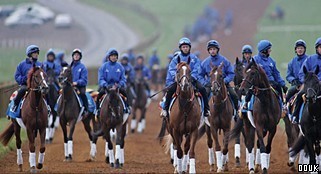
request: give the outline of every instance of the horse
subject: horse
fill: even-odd
[[[18,169],[21,173],[22,169],[23,161],[21,147],[21,139],[20,132],[21,128],[26,128],[29,144],[29,153],[30,173],[36,173],[36,169],[42,169],[44,160],[45,150],[45,144],[46,128],[48,120],[48,109],[43,95],[48,92],[48,86],[46,80],[46,73],[39,67],[33,66],[33,68],[29,70],[27,78],[28,93],[26,95],[21,109],[21,113],[22,123],[19,124],[16,119],[11,119],[12,122],[6,130],[0,135],[0,140],[5,147],[9,142],[14,133],[16,138],[17,156],[17,163],[19,167]],[[40,150],[37,167],[36,164],[35,139],[39,131],[40,138]]]
[[[321,163],[320,149],[321,131],[318,129],[321,125],[321,114],[319,109],[321,102],[320,97],[321,99],[321,85],[318,78],[317,74],[319,73],[319,66],[317,66],[314,72],[308,72],[304,65],[303,70],[305,77],[303,90],[306,92],[306,101],[305,105],[303,109],[302,117],[300,123],[300,130],[301,134],[298,139],[292,147],[291,156],[295,155],[302,149],[306,146],[309,154],[310,159],[309,164],[316,164],[316,154],[317,156],[319,166]]]
[[[207,142],[209,150],[209,161],[211,166],[211,170],[213,169],[214,161],[213,143],[212,136],[213,136],[215,143],[215,149],[217,165],[217,172],[228,171],[227,160],[228,152],[229,134],[233,112],[233,107],[231,101],[228,96],[228,92],[223,79],[223,74],[222,70],[224,65],[222,62],[218,67],[213,65],[210,74],[211,84],[211,88],[212,96],[210,100],[210,106],[211,116],[209,117],[210,127],[206,125]],[[219,141],[218,134],[222,129],[224,133],[223,143],[224,147],[221,153],[221,147]]]
[[[180,57],[178,57],[177,71],[176,78],[177,85],[176,94],[177,97],[172,105],[169,118],[166,119],[167,123],[167,129],[170,134],[166,136],[165,135],[166,143],[165,145],[167,152],[170,148],[172,142],[173,145],[177,150],[174,151],[174,164],[178,164],[175,169],[179,173],[187,171],[187,167],[188,159],[189,157],[189,173],[196,173],[195,164],[195,151],[194,151],[197,140],[198,134],[198,128],[200,124],[201,110],[197,97],[195,97],[194,88],[192,84],[191,74],[191,70],[189,66],[190,60],[190,56],[187,62],[180,62]],[[184,157],[183,159],[182,140],[185,135],[184,153]]]
[[[47,95],[46,96],[48,105],[49,105],[51,110],[51,114],[49,115],[49,119],[48,124],[46,130],[46,143],[51,143],[53,139],[55,131],[55,123],[58,115],[55,109],[54,108],[57,100],[59,96],[58,90],[56,89],[57,81],[54,69],[47,67],[46,73],[47,75],[47,80],[46,78],[49,87],[49,91]]]
[[[136,124],[136,110],[139,109],[141,114],[138,125],[137,130],[138,133],[142,133],[144,131],[146,124],[146,119],[145,119],[147,107],[147,101],[148,97],[146,93],[146,88],[145,86],[146,82],[142,74],[142,70],[137,70],[136,73],[135,86],[135,90],[137,97],[133,103],[133,113],[131,121],[131,132],[133,133],[135,132]]]
[[[73,86],[72,81],[72,72],[70,66],[64,67],[59,77],[59,81],[62,85],[62,93],[60,98],[58,101],[58,114],[60,117],[60,124],[63,132],[64,142],[64,149],[65,161],[68,162],[72,161],[73,149],[73,135],[77,121],[81,118],[79,114],[80,114],[82,108],[80,106],[77,98],[77,94]],[[82,118],[82,122],[90,140],[90,161],[95,160],[96,150],[96,140],[94,142],[91,134],[92,130],[90,125],[90,121],[95,119],[93,114],[84,115],[84,118]],[[67,125],[71,126],[70,127],[69,134],[67,137]]]
[[[242,95],[252,88],[254,92],[255,100],[253,104],[253,116],[248,111],[248,119],[239,119],[230,134],[230,139],[235,138],[240,132],[243,128],[243,120],[244,122],[244,126],[246,145],[248,152],[248,158],[249,162],[248,165],[250,173],[254,173],[254,153],[252,150],[254,146],[255,136],[255,131],[258,138],[257,145],[259,149],[256,154],[257,158],[260,162],[263,173],[267,173],[269,167],[270,159],[271,145],[277,129],[277,125],[281,117],[281,109],[278,98],[277,94],[273,90],[269,83],[268,79],[263,69],[259,66],[258,66],[254,60],[252,60],[247,67],[245,73],[245,78],[244,78],[240,88]],[[268,134],[267,145],[265,145],[263,139]],[[251,122],[248,120],[252,120]]]
[[[110,162],[110,166],[118,168],[123,167],[124,163],[124,146],[125,142],[124,141],[126,133],[127,119],[124,112],[124,104],[122,100],[119,92],[119,88],[114,87],[106,91],[107,94],[103,98],[101,106],[100,116],[99,116],[101,127],[98,131],[93,133],[93,139],[96,140],[98,136],[104,135],[106,142],[105,157],[106,155],[105,161],[108,165]],[[117,133],[116,142],[116,152],[114,157],[113,144],[111,140],[110,130],[115,129]],[[116,156],[116,161],[115,159]]]

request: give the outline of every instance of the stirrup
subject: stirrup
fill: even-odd
[[[163,117],[167,117],[168,115],[168,111],[164,109],[162,109],[160,116]]]

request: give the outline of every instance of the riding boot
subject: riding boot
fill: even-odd
[[[303,103],[303,99],[302,98],[303,93],[301,90],[298,94],[295,105],[295,108],[293,113],[293,117],[292,119],[294,123],[298,123],[299,121],[299,114],[301,107]]]
[[[238,98],[236,93],[233,88],[228,85],[227,84],[227,88],[232,100],[234,107],[234,108],[237,112],[238,108]]]
[[[249,103],[253,94],[253,91],[251,90],[249,90],[245,97],[245,104],[243,105],[243,109],[246,110],[248,110],[248,101]]]
[[[21,100],[24,96],[25,95],[27,90],[27,86],[23,85],[22,85],[18,91],[18,93],[15,99],[14,100],[14,106],[12,108],[12,112],[16,112],[18,107]]]
[[[176,84],[173,84],[168,90],[166,94],[164,105],[164,107],[161,113],[162,118],[163,117],[167,117],[169,115],[168,110],[169,112],[169,107],[172,97],[176,90],[176,86],[177,88]]]
[[[85,115],[88,111],[89,113],[88,108],[88,102],[87,98],[85,94],[81,94],[79,95],[83,103],[84,109],[84,113]]]

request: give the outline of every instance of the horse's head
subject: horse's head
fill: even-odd
[[[135,72],[135,83],[137,84],[141,84],[139,85],[145,84],[145,81],[142,69],[136,69]]]
[[[36,66],[34,66],[28,73],[28,77],[27,84],[29,89],[33,91],[39,91],[44,94],[47,94],[49,89],[48,85],[46,81],[46,76],[47,76],[45,72],[40,67]]]
[[[222,70],[224,66],[224,65],[223,61],[218,67],[216,66],[212,66],[212,63],[211,65],[212,69],[210,73],[211,85],[211,90],[214,96],[216,96],[220,94],[221,93],[222,95],[222,87],[224,87],[223,71]]]
[[[55,74],[55,70],[53,68],[49,68],[49,66],[46,71],[47,77],[46,79],[49,85],[54,84],[54,82],[56,81],[55,77],[56,78]]]
[[[306,96],[307,102],[317,103],[316,102],[317,98],[320,93],[321,85],[319,81],[318,76],[317,76],[319,72],[319,67],[318,65],[314,72],[308,72],[305,66],[303,68],[304,75],[305,73],[304,85],[304,89],[306,92]]]
[[[269,88],[269,83],[266,75],[264,71],[260,66],[256,64],[255,60],[253,59],[249,64],[246,69],[245,72],[245,77],[242,82],[240,88],[241,93],[244,95],[247,93],[250,88],[252,88],[256,87],[260,89],[265,88],[265,89]]]
[[[178,55],[178,62],[177,67],[176,80],[178,87],[177,89],[178,93],[181,92],[188,92],[190,88],[191,86],[192,88],[191,74],[191,70],[189,65],[190,61],[190,57],[188,57],[188,62],[180,62],[180,58]]]
[[[64,67],[60,74],[58,78],[60,83],[65,86],[65,85],[70,84],[68,85],[72,85],[72,71],[70,67],[68,66],[69,67]]]
[[[238,87],[239,87],[242,82],[243,78],[244,78],[244,70],[245,68],[243,62],[238,59],[238,56],[236,59],[235,70],[234,85]]]
[[[122,109],[120,97],[119,90],[119,88],[114,86],[115,87],[110,88],[107,90],[109,103],[108,104],[108,110],[110,111],[111,115],[117,118],[121,116],[122,116]]]

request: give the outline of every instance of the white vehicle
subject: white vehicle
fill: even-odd
[[[5,22],[5,26],[14,27],[14,26],[25,25],[29,25],[33,27],[36,27],[41,25],[45,22],[42,19],[36,18],[32,16],[26,15],[21,15],[17,14],[15,15],[11,15],[7,18],[6,18]]]
[[[39,18],[45,21],[48,21],[53,19],[55,14],[48,8],[35,3],[30,3],[32,4],[25,4],[19,5],[15,11],[14,10],[13,14],[19,13],[18,14],[34,16],[35,18]]]
[[[69,28],[71,26],[72,20],[71,16],[68,14],[60,14],[56,16],[55,21],[55,27],[58,28]]]

